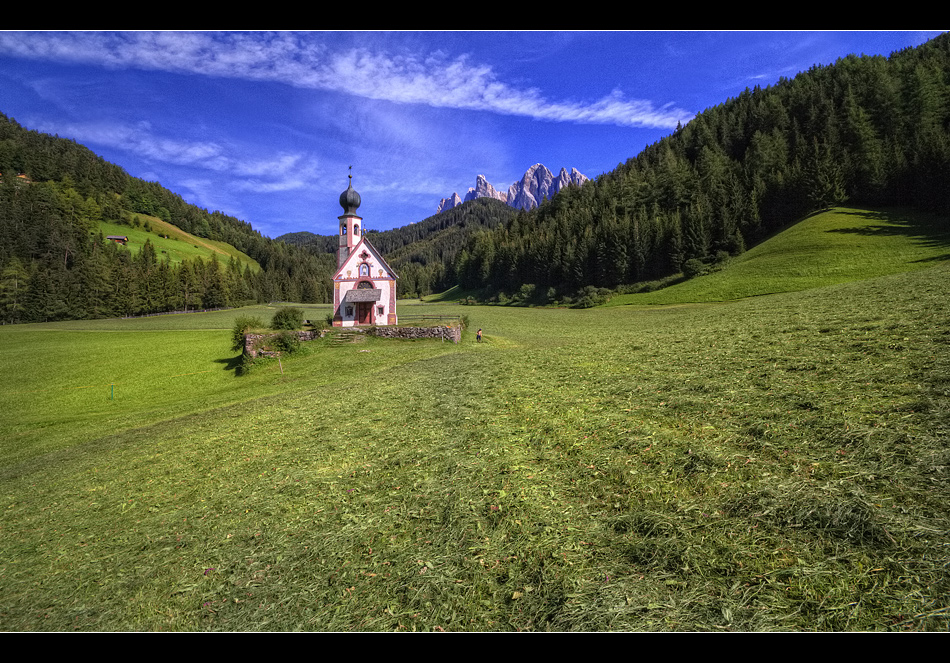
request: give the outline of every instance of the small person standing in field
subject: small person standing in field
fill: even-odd
[[[477,337],[476,335],[477,342],[481,342],[482,338],[482,330],[480,327],[477,331]]]

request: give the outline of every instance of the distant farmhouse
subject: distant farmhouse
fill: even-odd
[[[32,184],[32,182],[28,176],[24,173],[18,173],[14,178],[12,183],[16,186],[20,186],[26,184]],[[0,175],[0,182],[3,182],[3,177],[1,172]]]
[[[345,213],[340,218],[338,261],[338,269],[333,277],[334,289],[334,304],[333,325],[340,327],[365,326],[391,326],[397,324],[396,303],[396,275],[377,250],[363,234],[362,218],[355,213],[361,203],[360,195],[352,188],[352,174],[347,189],[340,195],[340,204]]]

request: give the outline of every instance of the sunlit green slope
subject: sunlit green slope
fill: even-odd
[[[136,254],[147,240],[151,242],[160,260],[168,258],[173,265],[198,257],[205,261],[215,256],[224,265],[233,257],[240,262],[242,271],[247,264],[255,272],[260,271],[260,265],[254,259],[227,243],[195,236],[181,229],[156,217],[137,214],[141,224],[133,227],[107,222],[100,222],[100,229],[104,236],[128,236],[127,246]]]
[[[868,210],[842,207],[808,217],[725,264],[720,270],[656,291],[616,296],[607,305],[662,305],[731,300],[776,293],[798,291],[918,269],[950,257],[950,235],[946,221],[908,210]]]

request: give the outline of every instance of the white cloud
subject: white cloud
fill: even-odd
[[[158,137],[154,135],[148,123],[140,123],[134,126],[118,124],[92,123],[77,123],[65,124],[59,123],[54,127],[39,126],[39,130],[67,135],[81,142],[100,145],[136,153],[144,158],[179,165],[191,165],[217,171],[224,171],[232,168],[232,160],[225,156],[223,148],[218,144],[203,141],[191,142]]]
[[[143,122],[133,126],[120,124],[57,123],[55,132],[70,136],[81,142],[101,145],[136,153],[144,158],[179,165],[194,166],[216,171],[226,171],[244,175],[259,175],[275,172],[280,173],[290,171],[301,159],[301,155],[282,154],[267,160],[249,160],[230,154],[224,146],[210,141],[189,141],[159,137],[154,134],[149,123]],[[45,128],[41,126],[40,131],[54,131],[53,127]]]
[[[312,181],[313,169],[302,154],[281,153],[265,159],[243,156],[228,147],[209,141],[187,141],[156,136],[148,122],[142,122],[133,126],[118,124],[56,124],[55,131],[84,143],[105,146],[135,154],[146,160],[210,171],[227,176],[227,188],[237,191],[253,191],[259,193],[291,191],[306,188]],[[205,200],[210,187],[207,180],[195,178],[187,181],[187,186]],[[52,131],[52,127],[39,126],[41,131]],[[217,187],[223,186],[219,179]]]
[[[277,181],[266,181],[258,179],[236,180],[232,181],[232,187],[238,191],[248,191],[258,193],[271,193],[300,190],[306,188],[310,182],[298,177],[289,178]]]
[[[365,48],[348,48],[336,53],[320,43],[320,33],[127,32],[115,33],[81,32],[0,32],[0,53],[18,57],[75,62],[118,68],[137,68],[283,83],[302,88],[330,90],[386,101],[521,116],[551,121],[669,129],[692,118],[693,114],[667,105],[658,107],[648,100],[628,100],[619,91],[594,101],[548,100],[539,89],[514,87],[500,80],[489,65],[471,62],[466,56],[451,57],[439,52],[423,55],[396,55],[373,52]]]

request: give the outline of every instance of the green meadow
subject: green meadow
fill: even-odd
[[[23,631],[944,631],[950,622],[950,262],[950,242],[934,220],[900,213],[840,209],[805,220],[706,276],[650,293],[614,297],[607,306],[589,309],[526,308],[400,302],[400,314],[466,315],[469,325],[460,344],[367,338],[361,342],[312,341],[282,360],[261,360],[241,376],[229,332],[241,314],[270,319],[273,307],[149,317],[0,327],[0,630]],[[304,305],[308,319],[323,319],[330,308]]]

